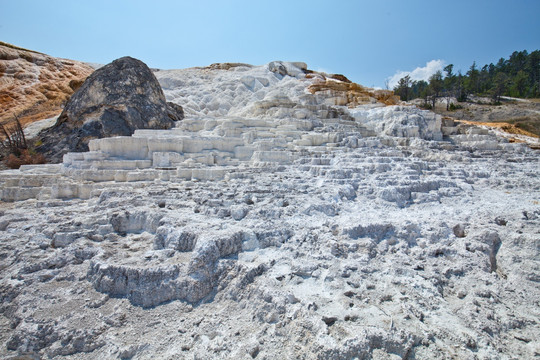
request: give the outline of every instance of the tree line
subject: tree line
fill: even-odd
[[[454,74],[454,64],[447,65],[443,70],[445,72],[438,71],[430,77],[428,81],[421,80],[417,81],[412,80],[409,75],[401,78],[393,90],[404,101],[420,98],[424,99],[424,106],[429,108],[434,107],[438,98],[446,98],[447,110],[452,110],[453,104],[451,99],[455,98],[459,101],[466,101],[469,95],[486,96],[491,97],[494,103],[499,103],[502,96],[525,98],[535,98],[540,97],[540,50],[533,51],[529,54],[526,50],[513,52],[508,59],[502,58],[495,64],[491,63],[480,68],[474,61],[465,75],[460,70]]]

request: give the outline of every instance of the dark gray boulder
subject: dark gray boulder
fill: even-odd
[[[168,116],[176,121],[184,119],[184,112],[182,106],[179,105],[171,102],[167,102],[167,106]]]
[[[183,119],[184,115],[181,106],[171,103],[167,103],[164,94],[158,81],[150,69],[142,61],[129,57],[124,57],[100,68],[90,75],[82,85],[69,100],[54,126],[44,130],[38,135],[42,143],[36,150],[45,154],[49,162],[61,162],[64,154],[68,152],[79,152],[88,151],[88,142],[92,139],[115,136],[131,136],[136,129],[167,129],[172,127],[176,121]]]

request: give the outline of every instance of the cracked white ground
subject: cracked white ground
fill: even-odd
[[[131,138],[95,140],[89,153],[68,155],[62,165],[37,166],[2,172],[0,220],[1,357],[17,356],[76,359],[114,358],[261,359],[443,358],[514,359],[540,357],[540,189],[538,152],[472,126],[443,137],[439,116],[410,107],[379,107],[367,104],[351,110],[341,106],[341,116],[328,115],[333,92],[311,96],[305,91],[307,80],[296,64],[284,63],[285,74],[269,70],[271,66],[225,70],[194,69],[156,72],[169,100],[182,104],[189,117],[170,131],[140,131]]]

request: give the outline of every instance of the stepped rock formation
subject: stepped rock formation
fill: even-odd
[[[76,359],[101,358],[140,359],[173,358],[230,359],[336,359],[533,358],[540,354],[539,268],[540,188],[538,154],[523,144],[511,143],[486,129],[443,121],[439,115],[409,106],[386,106],[389,97],[350,95],[348,85],[313,91],[313,85],[347,80],[310,72],[304,63],[276,62],[260,66],[228,63],[202,68],[156,71],[167,99],[184,108],[188,117],[168,130],[136,129],[133,135],[89,140],[88,152],[68,153],[61,164],[27,166],[0,173],[0,357]]]
[[[95,69],[79,61],[56,58],[47,55],[24,49],[0,42],[0,124],[12,121],[14,116],[18,116],[20,121],[23,126],[32,122],[56,116],[61,112],[62,108],[73,93]]]
[[[244,64],[213,64],[206,68],[194,68],[178,70],[161,70],[155,73],[164,91],[167,100],[180,104],[188,116],[227,116],[314,119],[346,118],[348,114],[343,107],[352,107],[369,104],[376,106],[397,104],[397,99],[391,91],[373,90],[351,82],[342,75],[329,75],[308,70],[306,63],[274,61],[264,66],[255,66]]]
[[[92,139],[114,136],[129,136],[137,129],[166,129],[172,127],[175,122],[183,118],[183,111],[179,105],[167,105],[162,89],[152,72],[142,61],[129,57],[123,57],[97,70],[84,82],[80,88],[69,100],[54,126],[45,130],[38,135],[42,141],[43,145],[39,147],[38,151],[45,153],[50,161],[55,162],[61,161],[63,155],[69,151],[79,152],[88,150],[88,142]]]

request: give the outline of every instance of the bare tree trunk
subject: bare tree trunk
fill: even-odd
[[[19,121],[17,116],[15,116],[15,126],[7,128],[4,125],[0,124],[0,129],[1,133],[5,136],[5,140],[0,142],[3,148],[7,148],[10,152],[18,156],[22,150],[27,149],[28,147],[24,132],[22,126]]]

